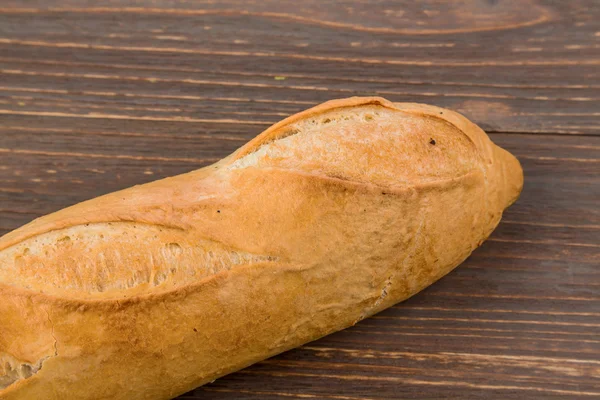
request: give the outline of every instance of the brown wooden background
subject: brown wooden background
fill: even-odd
[[[101,194],[202,167],[230,153],[272,123],[285,116],[331,98],[377,94],[396,101],[426,102],[459,110],[486,129],[494,141],[519,156],[527,179],[521,199],[509,210],[496,232],[463,266],[419,295],[347,330],[256,365],[181,397],[191,399],[314,399],[487,398],[503,399],[600,398],[600,1],[467,0],[453,1],[281,0],[208,0],[102,1],[50,0],[0,1],[0,235],[36,217]]]

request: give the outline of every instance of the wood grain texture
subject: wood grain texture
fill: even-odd
[[[280,118],[331,98],[376,94],[395,101],[427,102],[461,111],[488,131],[494,141],[520,158],[526,178],[523,194],[488,241],[458,269],[417,296],[347,330],[270,359],[180,397],[190,399],[373,399],[426,398],[568,399],[600,397],[600,35],[600,3],[592,0],[511,2],[502,0],[419,1],[307,0],[302,2],[260,1],[112,0],[101,2],[68,0],[5,0],[0,3],[0,235],[39,216],[104,193],[196,169],[222,158]]]

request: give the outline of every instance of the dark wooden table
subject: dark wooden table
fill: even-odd
[[[435,1],[347,0],[329,1],[157,0],[153,1],[1,0],[0,13],[0,235],[39,216],[104,193],[196,169],[225,156],[277,120],[330,98],[377,94],[396,101],[426,102],[458,110],[485,128],[495,142],[519,156],[527,178],[521,199],[510,209],[493,236],[458,269],[417,296],[347,330],[266,361],[182,396],[189,399],[315,399],[488,398],[503,399],[600,398],[600,1],[516,1],[490,0]]]

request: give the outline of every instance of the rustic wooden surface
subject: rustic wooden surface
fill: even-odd
[[[375,93],[396,101],[428,102],[460,111],[488,130],[493,140],[519,157],[527,177],[522,197],[508,212],[494,235],[454,272],[415,297],[353,327],[261,363],[182,396],[188,399],[286,399],[494,398],[499,399],[600,398],[600,1],[520,1],[484,0],[440,1],[345,0],[329,1],[157,0],[153,1],[3,0],[0,4],[0,235],[34,218],[103,193],[195,169],[222,158],[275,121],[327,99]]]

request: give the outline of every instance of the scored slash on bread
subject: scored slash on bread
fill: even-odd
[[[433,106],[390,102],[377,96],[330,101],[279,122],[220,162],[193,172],[102,196],[41,218],[0,238],[0,399],[72,399],[167,399],[258,361],[339,330],[411,296],[451,271],[488,237],[499,222],[504,209],[518,198],[523,181],[521,166],[513,156],[493,144],[481,129],[457,113]]]

